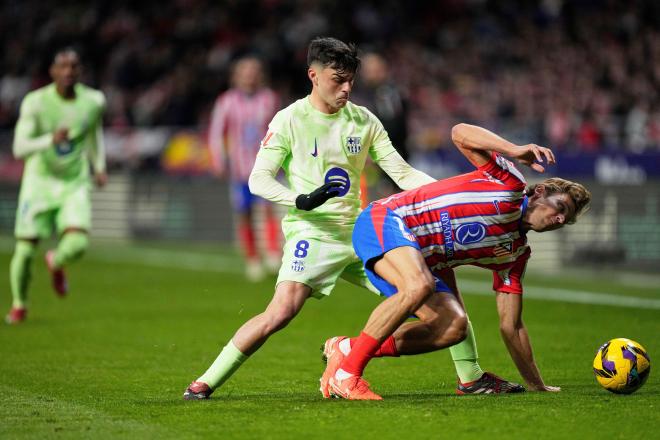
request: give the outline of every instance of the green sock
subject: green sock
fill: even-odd
[[[36,245],[29,241],[23,240],[17,240],[15,247],[15,251],[12,257],[10,265],[10,282],[12,297],[12,306],[16,308],[25,308],[27,300],[27,292],[31,275],[31,265],[36,249]]]
[[[215,389],[223,384],[242,364],[248,357],[238,350],[231,340],[225,347],[213,363],[204,374],[197,379],[197,381],[203,382],[213,389]]]
[[[87,234],[79,231],[64,232],[64,234],[59,242],[55,252],[54,261],[56,267],[60,268],[76,260],[82,256],[88,247],[89,240]]]
[[[450,347],[450,352],[455,365],[457,374],[461,383],[471,382],[480,378],[484,373],[478,362],[478,355],[475,337],[471,322],[468,320],[467,332],[467,336],[465,340],[458,344]]]

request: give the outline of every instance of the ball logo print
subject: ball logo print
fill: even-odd
[[[335,188],[338,192],[338,198],[346,195],[350,189],[351,185],[350,179],[347,171],[339,167],[335,167],[327,171],[325,177],[325,183],[335,182],[339,182],[342,186]]]
[[[486,228],[483,224],[476,222],[472,223],[467,223],[459,226],[457,229],[455,234],[456,242],[463,245],[480,242],[485,237],[486,233]]]

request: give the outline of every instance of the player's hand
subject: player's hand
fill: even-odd
[[[69,138],[69,132],[68,128],[59,128],[54,132],[52,142],[55,145],[62,144],[60,143],[68,142]]]
[[[542,385],[538,386],[529,386],[529,387],[531,391],[552,392],[560,392],[561,388],[556,386]]]
[[[326,183],[309,194],[301,194],[296,199],[296,207],[301,210],[310,211],[320,206],[330,199],[338,195],[339,193],[339,188],[343,186],[343,184],[337,181]]]
[[[95,173],[94,175],[94,179],[95,183],[98,188],[101,188],[105,186],[107,182],[107,173],[103,172],[99,173]]]
[[[548,165],[556,163],[555,156],[551,149],[534,144],[528,144],[526,145],[520,146],[512,153],[512,157],[518,160],[520,163],[529,167],[540,173],[544,172],[545,168],[542,163],[547,163]]]

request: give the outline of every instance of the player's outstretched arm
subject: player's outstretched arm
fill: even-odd
[[[490,152],[496,152],[510,157],[517,160],[522,164],[528,166],[538,172],[544,172],[545,168],[542,164],[544,162],[551,164],[555,163],[555,157],[552,151],[548,148],[539,146],[535,144],[517,145],[484,128],[468,124],[461,123],[452,128],[452,140],[462,154],[474,165],[478,167],[487,163],[490,156]]]
[[[555,392],[560,391],[559,387],[546,385],[543,381],[539,370],[535,362],[531,345],[526,328],[522,320],[522,296],[518,294],[512,294],[501,292],[496,293],[498,311],[500,319],[500,331],[509,352],[521,375],[528,385],[531,390],[538,391],[551,391]]]

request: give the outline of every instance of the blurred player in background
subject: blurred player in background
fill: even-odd
[[[246,277],[252,281],[257,281],[265,275],[256,245],[254,221],[254,207],[259,198],[251,194],[248,185],[248,179],[253,167],[263,133],[267,130],[268,124],[279,108],[279,100],[274,91],[264,85],[264,69],[261,60],[253,56],[240,58],[233,66],[232,79],[232,88],[221,94],[216,101],[212,114],[208,142],[211,153],[213,171],[221,177],[229,170],[232,201],[238,220],[237,228],[240,241],[246,260]],[[266,251],[264,262],[270,271],[275,272],[280,268],[279,223],[273,211],[273,204],[264,203],[264,224]]]
[[[554,155],[550,149],[531,144],[521,146],[515,145],[487,130],[466,124],[459,124],[452,130],[452,138],[457,147],[477,169],[470,173],[442,180],[374,202],[357,220],[352,240],[371,280],[388,299],[381,303],[371,315],[362,333],[357,338],[334,337],[325,342],[324,350],[328,363],[321,381],[323,394],[354,400],[381,400],[362,378],[363,371],[370,359],[387,350],[391,355],[424,353],[440,349],[464,338],[467,325],[463,302],[457,287],[453,267],[472,265],[491,270],[502,337],[518,370],[531,389],[537,391],[559,391],[558,387],[545,385],[535,361],[526,328],[522,320],[522,279],[531,253],[526,235],[529,231],[546,232],[574,223],[590,202],[591,195],[582,185],[558,178],[550,178],[527,189],[524,177],[513,164],[499,154],[504,154],[537,171],[544,172],[541,162],[554,163]],[[492,380],[500,387],[511,387],[489,372],[483,383],[459,384],[458,393],[473,392]],[[420,321],[404,323],[414,312]],[[515,385],[510,392],[524,391],[523,386]]]
[[[90,176],[90,161],[96,186],[103,187],[107,180],[102,128],[105,99],[103,93],[79,83],[81,64],[79,54],[73,49],[67,48],[57,52],[50,68],[52,83],[30,93],[24,98],[15,130],[13,149],[15,157],[25,160],[15,225],[16,246],[10,265],[10,282],[13,300],[6,321],[11,324],[23,321],[26,316],[27,293],[31,274],[31,265],[39,240],[49,238],[55,231],[59,238],[57,248],[46,253],[46,263],[52,277],[53,288],[59,296],[65,296],[68,289],[63,267],[82,256],[88,246],[88,235],[91,225]]]

